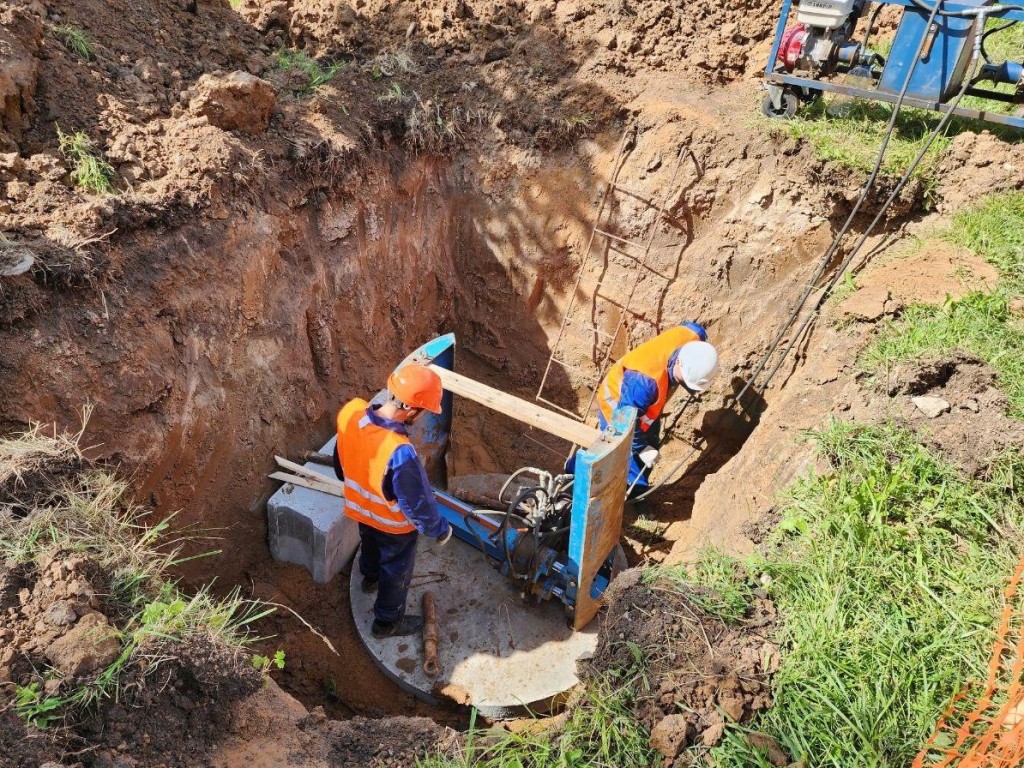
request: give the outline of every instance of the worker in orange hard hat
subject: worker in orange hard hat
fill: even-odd
[[[334,457],[335,472],[344,483],[345,514],[358,522],[361,541],[359,564],[364,592],[377,592],[374,608],[373,636],[378,638],[412,634],[423,626],[422,616],[405,614],[406,597],[414,568],[418,533],[429,536],[445,544],[452,536],[452,527],[439,511],[423,466],[410,442],[407,429],[424,410],[441,413],[442,385],[437,373],[422,365],[408,363],[392,373],[387,382],[387,400],[378,406],[357,397],[340,408],[337,418],[337,442]]]

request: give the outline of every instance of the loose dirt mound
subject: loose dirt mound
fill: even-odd
[[[142,660],[120,676],[116,687],[101,695],[97,709],[68,721],[53,720],[45,733],[8,716],[4,730],[24,738],[23,753],[45,757],[89,747],[82,759],[86,765],[112,766],[120,756],[129,756],[141,765],[190,766],[207,753],[226,725],[232,703],[258,690],[262,677],[247,657],[220,644],[211,637],[196,636],[180,642],[153,639]],[[0,655],[0,680],[36,691],[39,699],[67,697],[113,664],[121,653],[124,626],[108,600],[112,585],[111,577],[85,556],[58,555],[34,568],[0,568],[0,610],[5,616]]]
[[[707,613],[677,585],[643,584],[639,568],[624,573],[612,584],[609,608],[595,655],[588,666],[592,673],[632,667],[640,653],[646,660],[650,695],[641,695],[635,714],[652,733],[652,745],[666,756],[666,766],[688,766],[696,753],[679,754],[689,745],[713,746],[722,738],[727,722],[750,723],[757,713],[771,706],[771,679],[778,667],[779,651],[770,638],[777,616],[773,602],[757,594],[745,620],[732,627]]]
[[[940,359],[905,365],[894,370],[885,386],[886,394],[897,399],[901,409],[900,421],[922,432],[924,444],[944,455],[953,464],[969,475],[982,476],[998,454],[1024,445],[1024,423],[1007,415],[1010,400],[996,386],[997,373],[990,366],[970,354],[955,353]]]
[[[457,733],[423,717],[397,717],[384,719],[352,718],[343,722],[328,720],[320,707],[309,713],[291,697],[283,693],[271,680],[263,689],[238,706],[221,742],[209,757],[211,764],[255,768],[278,768],[284,764],[317,768],[407,768],[426,755],[441,753],[452,756],[458,752],[462,739]]]

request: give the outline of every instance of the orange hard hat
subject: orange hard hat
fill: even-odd
[[[441,413],[441,405],[443,390],[440,377],[433,371],[424,365],[410,363],[399,368],[390,375],[387,382],[387,388],[391,394],[405,405],[411,408],[420,408],[428,410],[434,413]]]

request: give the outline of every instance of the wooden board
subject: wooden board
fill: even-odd
[[[314,480],[330,484],[342,485],[333,474],[333,468],[331,475],[313,470],[279,456],[274,455],[275,461],[281,468],[300,476],[312,478]]]
[[[462,375],[431,364],[430,368],[440,376],[445,389],[479,403],[529,425],[559,437],[587,449],[600,438],[600,432],[596,429],[530,402],[495,389]]]
[[[590,450],[580,451],[576,457],[576,479],[573,489],[573,513],[571,517],[568,570],[578,585],[574,621],[574,629],[582,629],[594,618],[603,602],[603,595],[593,595],[595,578],[607,559],[618,547],[621,537],[627,475],[636,415],[634,407],[616,410],[613,432],[605,434],[605,439]]]
[[[283,472],[275,472],[269,475],[269,478],[318,491],[334,496],[343,497],[344,493],[343,486],[337,483],[331,484],[325,482],[321,482],[305,477],[290,474]]]

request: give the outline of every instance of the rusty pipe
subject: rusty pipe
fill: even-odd
[[[424,652],[423,667],[424,672],[428,677],[433,678],[439,674],[439,667],[437,657],[437,631],[435,601],[433,592],[427,591],[423,593],[422,604],[424,621],[423,626],[423,648]]]

